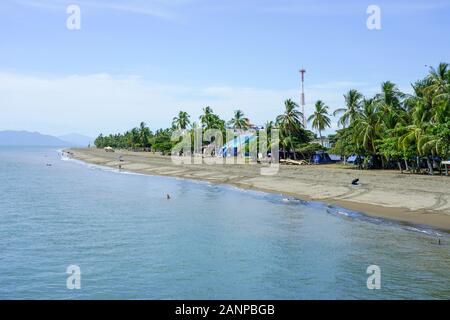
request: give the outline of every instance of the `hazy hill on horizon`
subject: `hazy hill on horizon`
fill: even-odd
[[[61,138],[36,132],[22,131],[6,130],[4,131],[0,131],[0,145],[3,146],[55,146],[62,147],[79,146],[83,146],[89,144],[89,142],[86,144],[75,143]],[[66,137],[76,139],[89,138],[81,135],[71,134]],[[82,140],[78,140],[79,143]]]
[[[92,145],[94,144],[94,138],[84,135],[76,133],[71,133],[69,134],[68,134],[57,136],[58,139],[68,142],[73,145],[76,146],[83,147],[87,147],[89,144]]]

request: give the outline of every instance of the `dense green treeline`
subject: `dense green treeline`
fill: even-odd
[[[430,68],[428,76],[412,84],[413,94],[402,93],[394,83],[387,81],[381,84],[380,92],[371,97],[366,97],[361,93],[353,89],[344,95],[345,106],[337,109],[332,114],[338,118],[338,129],[336,133],[327,137],[334,145],[331,151],[344,157],[358,155],[365,160],[366,167],[388,167],[395,163],[401,168],[418,167],[420,161],[426,161],[430,169],[439,158],[448,159],[450,151],[450,69],[448,63],[442,63],[436,68]],[[250,122],[241,110],[236,110],[232,119],[227,122],[223,120],[208,105],[199,118],[199,123],[191,121],[189,114],[183,111],[173,118],[172,127],[165,129],[160,129],[153,133],[143,121],[139,126],[124,133],[106,136],[100,135],[95,141],[95,145],[99,148],[107,147],[158,151],[168,154],[175,143],[170,141],[173,130],[178,129],[194,130],[198,128],[207,129],[218,129],[224,132],[226,128],[242,131],[252,128]],[[319,145],[309,143],[318,136],[303,127],[303,116],[296,103],[289,99],[284,102],[284,111],[272,121],[266,122],[263,127],[269,131],[274,128],[280,129],[280,149],[286,155],[295,159],[304,152],[311,152],[323,148]],[[319,100],[315,104],[313,112],[307,119],[314,131],[318,133],[319,139],[323,141],[322,132],[331,126],[329,107]]]
[[[426,160],[430,170],[438,157],[447,160],[450,150],[450,70],[448,64],[442,63],[436,68],[430,68],[429,74],[424,78],[412,84],[413,94],[408,95],[400,91],[395,84],[388,81],[381,84],[381,92],[372,97],[365,97],[356,90],[351,90],[345,95],[346,107],[335,110],[335,115],[341,115],[339,123],[343,129],[338,130],[334,138],[336,142],[332,151],[345,156],[354,154],[364,156],[367,160],[372,159],[372,165],[376,167],[386,167],[388,162],[394,161],[408,169],[410,165],[419,167],[422,160]]]

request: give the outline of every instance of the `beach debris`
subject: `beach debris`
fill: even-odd
[[[284,159],[279,159],[280,163],[290,165],[309,165],[310,163],[308,161],[304,160],[296,161],[298,160]]]
[[[351,183],[353,185],[358,185],[359,184],[358,181],[359,183],[359,178],[354,179]]]

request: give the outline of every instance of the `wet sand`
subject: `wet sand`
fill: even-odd
[[[322,201],[365,213],[369,215],[400,221],[410,224],[426,225],[450,232],[450,177],[440,176],[415,175],[406,173],[402,174],[398,171],[370,170],[360,170],[353,168],[340,168],[336,165],[302,166],[281,165],[279,171],[274,175],[261,175],[261,165],[255,164],[245,164],[209,165],[205,164],[181,165],[173,163],[170,157],[146,152],[117,151],[113,153],[91,148],[89,149],[70,149],[73,158],[89,163],[116,168],[121,164],[122,170],[153,175],[168,176],[208,181],[213,183],[230,184],[238,187],[294,196],[300,199]],[[357,186],[352,186],[351,181],[355,178],[359,178],[361,183]],[[119,161],[120,155],[123,161]]]

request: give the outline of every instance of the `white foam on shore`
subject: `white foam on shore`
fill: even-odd
[[[408,226],[404,228],[406,229],[415,232],[423,233],[427,235],[442,237],[443,235],[438,232],[434,230],[425,229],[421,229],[416,227],[410,226]]]
[[[382,224],[388,226],[400,228],[407,231],[420,233],[428,236],[437,237],[442,237],[446,236],[438,231],[438,230],[431,227],[424,226],[418,225],[408,225],[389,219],[369,216],[361,212],[354,211],[341,208],[333,206],[329,206],[327,213],[337,216],[341,216],[352,219],[355,219],[371,223]]]
[[[62,152],[60,154],[60,160],[73,162],[84,166],[89,168],[90,169],[95,170],[99,170],[107,172],[130,175],[146,176],[150,176],[147,174],[137,173],[124,170],[117,169],[106,166],[91,164],[81,160],[75,159],[71,157],[66,155]]]

